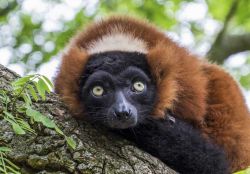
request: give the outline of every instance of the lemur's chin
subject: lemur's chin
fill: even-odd
[[[108,125],[110,128],[119,129],[123,129],[132,128],[136,126],[137,125],[137,121],[136,117],[133,117],[127,120],[117,120],[119,119],[110,120],[108,121]]]

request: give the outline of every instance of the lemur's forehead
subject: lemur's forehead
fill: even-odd
[[[133,52],[137,52],[146,54],[147,52],[147,44],[142,40],[133,36],[132,35],[131,33],[115,32],[117,33],[107,34],[96,40],[91,42],[87,48],[87,52],[90,54],[94,54],[99,53],[111,51],[116,51]]]
[[[85,66],[83,74],[85,80],[92,74],[100,70],[101,71],[109,72],[110,74],[114,75],[118,74],[123,71],[129,67],[135,67],[142,70],[148,77],[151,77],[150,69],[146,59],[146,55],[142,53],[136,52],[132,52],[114,51],[110,51],[108,52],[104,52],[100,53],[92,54],[89,59]]]

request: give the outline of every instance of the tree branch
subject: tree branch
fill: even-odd
[[[221,64],[231,55],[244,51],[250,50],[250,33],[244,33],[246,34],[236,35],[226,35],[221,39],[219,44],[213,45],[212,49],[208,52],[208,56],[211,61]]]
[[[233,0],[233,1],[229,10],[225,18],[224,24],[221,30],[218,34],[215,40],[207,54],[207,58],[208,56],[209,60],[214,61],[221,64],[227,57],[222,57],[224,58],[219,57],[218,51],[221,46],[221,45],[224,41],[225,36],[226,38],[226,31],[228,27],[229,23],[235,14],[237,10],[238,5],[240,1],[241,0]]]

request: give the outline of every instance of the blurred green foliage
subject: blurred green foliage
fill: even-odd
[[[70,1],[58,0],[37,0],[32,2],[47,4],[48,9],[41,14],[33,10],[25,10],[24,5],[29,0],[0,0],[0,48],[8,48],[12,54],[9,64],[22,63],[26,73],[30,71],[34,71],[46,62],[50,61],[52,57],[57,55],[65,46],[73,35],[81,28],[94,19],[113,14],[123,14],[140,17],[148,20],[163,29],[174,33],[178,36],[182,35],[184,30],[190,31],[194,40],[193,50],[198,49],[200,45],[205,45],[209,48],[213,42],[217,35],[234,0],[144,0],[82,0],[79,7],[72,7],[74,15],[72,19],[67,19],[63,17],[58,18],[55,25],[59,28],[53,30],[49,30],[44,27],[48,19],[47,14],[55,7],[62,4],[69,6]],[[240,3],[228,30],[232,33],[250,32],[250,0],[238,0]],[[194,4],[203,4],[206,10],[204,17],[198,20],[189,19],[185,20],[180,15],[187,6]],[[237,76],[244,87],[250,89],[250,69],[247,73]],[[204,26],[204,21],[210,20],[217,24],[217,29],[208,35],[209,26]],[[241,74],[240,68],[234,68],[235,74]],[[249,57],[244,65],[250,67]],[[192,13],[196,14],[196,8]]]
[[[242,68],[242,67],[237,69],[236,72],[238,72],[238,77],[239,81],[243,87],[247,89],[248,90],[250,90],[250,72],[249,74],[250,66],[250,55],[247,59],[247,61],[243,66],[243,71],[244,71],[246,72],[241,72]]]
[[[249,22],[250,16],[250,11],[249,13],[250,5],[250,0],[238,0],[240,1],[238,5],[239,6],[233,22],[234,22],[237,27],[241,27],[243,30],[250,31],[250,20]],[[207,0],[208,6],[212,16],[216,19],[223,21],[229,9],[232,2],[232,0],[222,0],[218,1],[214,0]]]

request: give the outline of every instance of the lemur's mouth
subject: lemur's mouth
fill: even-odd
[[[108,126],[111,128],[120,129],[124,129],[131,128],[135,126],[136,126],[137,122],[137,117],[135,116],[131,116],[128,118],[121,119],[116,117],[115,117],[108,119]]]

